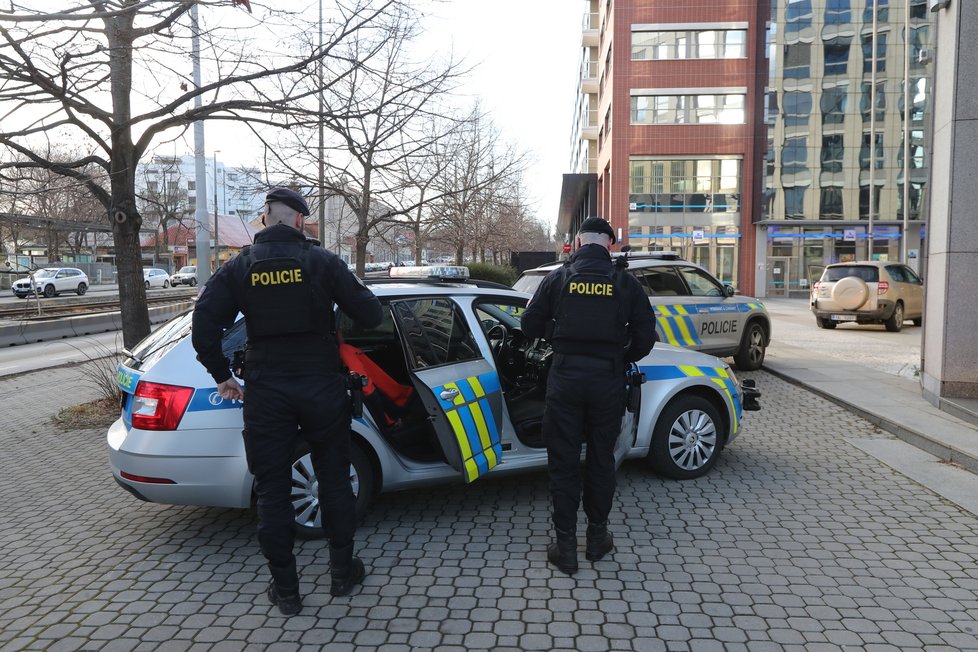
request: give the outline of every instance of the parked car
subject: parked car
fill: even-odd
[[[11,287],[13,294],[20,298],[25,298],[35,293],[47,297],[53,297],[63,292],[75,292],[78,296],[86,294],[90,282],[85,272],[76,268],[47,268],[34,271],[33,275],[34,288],[32,289],[30,276],[19,279],[13,283]]]
[[[143,272],[146,289],[157,287],[169,288],[170,284],[170,275],[164,270],[156,268],[144,268]]]
[[[628,255],[628,272],[636,276],[645,290],[656,314],[656,328],[660,341],[723,357],[732,356],[739,370],[756,370],[762,366],[771,336],[771,323],[763,303],[755,298],[736,295],[734,287],[722,283],[703,267],[684,260],[672,251]],[[518,290],[532,294],[549,272],[563,265],[557,261],[524,271],[513,287]]]
[[[177,272],[170,276],[170,283],[172,286],[183,285],[188,285],[192,287],[197,285],[197,281],[196,266],[185,266],[180,268]]]
[[[338,311],[336,326],[358,369],[373,381],[374,393],[364,398],[363,416],[353,419],[350,479],[361,518],[373,497],[380,492],[547,468],[542,426],[547,374],[553,353],[547,342],[523,336],[519,316],[526,304],[527,295],[494,283],[456,278],[366,280],[384,305],[384,320],[376,329],[362,329]],[[160,503],[247,508],[253,503],[253,478],[247,468],[241,434],[241,403],[222,400],[211,377],[196,360],[190,337],[192,317],[190,311],[160,327],[132,349],[118,367],[117,381],[124,393],[121,417],[107,431],[107,451],[114,479],[139,499]],[[740,384],[729,366],[719,358],[659,343],[637,366],[648,382],[640,386],[636,412],[626,412],[621,423],[621,456],[647,459],[655,471],[671,479],[695,478],[706,474],[741,430],[742,410],[759,408],[751,380]],[[300,445],[294,453],[292,497],[297,530],[315,536],[321,522],[315,478],[308,451]],[[244,347],[246,336],[243,318],[224,333],[223,348],[229,359]]]
[[[922,324],[923,298],[923,280],[907,265],[897,262],[863,261],[831,264],[824,269],[819,280],[813,285],[811,295],[811,308],[819,328],[832,329],[839,323],[854,323],[861,324],[882,323],[887,331],[896,332],[901,330],[905,320],[911,320],[916,327]]]

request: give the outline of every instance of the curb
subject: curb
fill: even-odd
[[[6,347],[121,330],[122,326],[121,312],[117,311],[90,315],[84,315],[38,322],[24,321],[15,322],[8,325],[0,325],[0,347]],[[149,317],[151,325],[164,322],[192,307],[194,300],[188,300],[164,306],[149,308]]]
[[[851,412],[902,440],[941,459],[958,465],[974,474],[978,474],[978,458],[947,443],[936,439],[916,429],[911,428],[895,420],[861,407],[834,394],[802,381],[791,375],[764,365],[761,369],[790,383],[803,388]]]

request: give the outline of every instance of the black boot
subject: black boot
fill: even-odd
[[[289,564],[279,567],[269,562],[268,566],[272,574],[272,578],[267,591],[268,598],[273,605],[277,606],[282,614],[287,616],[296,615],[301,609],[302,605],[295,561],[294,558]]]
[[[330,595],[335,596],[344,596],[349,594],[355,586],[360,584],[365,576],[365,569],[361,560],[353,555],[353,542],[341,548],[330,547],[331,582]]]
[[[555,528],[556,537],[555,542],[548,545],[547,551],[547,555],[549,562],[568,575],[572,575],[578,571],[577,546],[576,533],[573,531],[566,531]]]
[[[587,539],[586,544],[585,556],[588,561],[594,562],[599,560],[614,549],[613,536],[607,531],[607,522],[603,523],[589,523],[586,534]]]

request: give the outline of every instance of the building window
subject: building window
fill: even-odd
[[[807,161],[808,155],[807,136],[786,138],[783,145],[782,152],[782,172],[785,174],[794,174],[807,170]]]
[[[746,58],[746,30],[733,29],[729,30],[642,31],[638,30],[632,31],[632,41],[631,56],[632,60],[720,59]]]
[[[879,32],[876,39],[876,73],[885,72],[886,68],[886,49],[887,33]],[[872,44],[873,41],[872,34],[862,35],[863,67],[863,73],[871,73],[873,68],[872,55],[873,51]]]
[[[150,181],[147,181],[147,190],[151,193],[157,193],[159,188],[158,182],[154,180]]]
[[[630,182],[629,193],[630,211],[635,212],[696,212],[723,213],[739,211],[741,164],[740,159],[647,160],[643,159],[631,159],[629,175]]]
[[[743,124],[745,120],[744,102],[746,96],[739,94],[730,95],[695,95],[675,96],[669,95],[647,96],[637,95],[631,97],[631,123],[639,125],[686,124]]]
[[[877,23],[886,23],[888,20],[888,0],[875,0],[877,11]],[[863,13],[863,22],[868,25],[871,25],[873,21],[873,11],[874,0],[866,0],[866,6]]]
[[[189,179],[188,184],[188,190],[190,191],[194,191],[195,189],[195,181]]]
[[[810,43],[798,42],[800,43],[788,44],[784,45],[784,78],[805,79],[810,78],[811,47]]]
[[[787,36],[796,35],[807,28],[811,28],[812,24],[812,0],[789,0],[785,12],[785,32]]]
[[[850,0],[827,0],[825,8],[824,21],[825,25],[848,25],[851,21],[851,15]]]
[[[826,76],[835,75],[843,75],[847,74],[847,68],[851,39],[850,37],[839,37],[824,42],[824,73]]]
[[[842,85],[824,89],[820,99],[820,106],[823,124],[840,124],[844,123],[845,119],[848,91],[848,84]]]
[[[840,219],[844,216],[843,205],[843,195],[842,188],[838,187],[824,187],[820,189],[820,202],[819,213],[820,219]]]
[[[860,153],[860,169],[865,170],[869,170],[870,146],[870,133],[864,133]],[[875,169],[879,170],[884,168],[884,163],[883,132],[875,134]]]
[[[808,126],[812,106],[812,93],[805,91],[785,91],[783,98],[784,120],[785,126]]]
[[[822,135],[821,168],[822,171],[835,173],[842,172],[844,155],[844,134]]]
[[[804,218],[804,213],[805,193],[808,187],[784,187],[785,207],[785,214],[787,218]]]
[[[862,93],[860,101],[860,109],[863,121],[868,123],[871,119],[872,85],[870,82],[863,82],[862,87]],[[886,106],[886,93],[885,88],[886,84],[885,80],[876,82],[876,113],[875,117],[876,121],[882,121],[884,117]]]

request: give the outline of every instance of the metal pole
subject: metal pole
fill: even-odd
[[[318,80],[319,84],[318,94],[319,110],[318,151],[318,174],[319,196],[318,219],[318,232],[322,247],[326,248],[325,221],[325,179],[324,156],[324,138],[323,115],[324,110],[323,87],[324,78],[322,57],[323,39],[323,2],[319,1],[319,42]]]
[[[217,159],[216,155],[221,150],[214,150],[213,155],[214,194],[214,223],[215,259],[215,263],[213,269],[216,270],[220,266],[219,251],[220,253],[219,234],[218,194],[217,177]]]
[[[872,0],[872,10],[873,14],[871,46],[872,50],[871,61],[871,98],[870,135],[870,154],[868,226],[868,260],[872,260],[874,244],[873,240],[875,192],[875,175],[876,153],[875,141],[877,89],[876,85],[877,59],[877,32],[878,28],[877,7],[877,0]]]
[[[905,0],[905,36],[904,76],[903,157],[903,225],[901,243],[901,261],[906,264],[908,260],[908,239],[910,204],[909,202],[911,181],[910,176],[910,139],[911,131],[910,126],[912,118],[913,108],[910,85],[910,40],[911,36],[910,25],[910,0]]]
[[[198,283],[202,285],[210,278],[210,233],[206,205],[207,189],[204,131],[203,121],[197,119],[194,124],[195,187],[196,191],[195,221],[196,225],[195,246],[196,251]],[[200,52],[198,14],[198,6],[195,2],[191,8],[193,83],[198,90],[201,86]],[[199,109],[203,103],[199,94],[194,99],[194,109]]]

